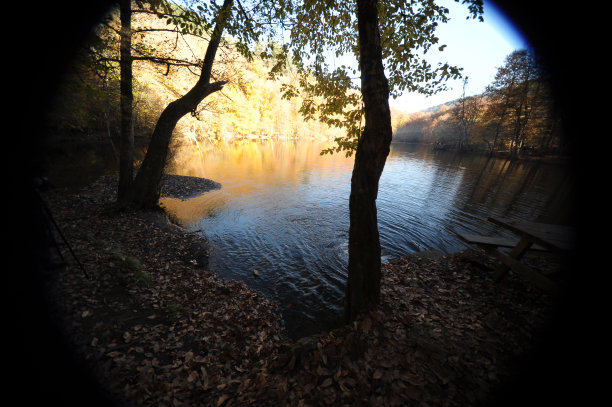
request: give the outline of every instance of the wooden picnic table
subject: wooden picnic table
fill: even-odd
[[[522,221],[517,221],[488,216],[488,220],[509,230],[532,243],[538,244],[550,250],[563,253],[572,251],[575,247],[575,232],[573,228],[569,226],[550,224]]]
[[[566,254],[574,250],[575,246],[575,230],[568,226],[504,219],[495,217],[487,217],[488,220],[510,231],[519,237],[518,241],[510,242],[506,239],[491,237],[458,234],[458,236],[467,242],[476,244],[488,253],[503,262],[494,272],[493,279],[497,282],[511,269],[524,276],[537,286],[546,291],[555,294],[560,293],[557,284],[547,277],[525,265],[520,260],[527,251],[532,248]],[[507,254],[499,250],[498,247],[511,247],[511,252]]]

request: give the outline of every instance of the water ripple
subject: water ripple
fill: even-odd
[[[330,328],[338,323],[344,295],[348,257],[348,200],[352,167],[351,162],[336,155],[331,158],[308,157],[291,162],[311,162],[292,173],[235,175],[239,169],[234,167],[224,175],[223,167],[211,168],[210,173],[217,173],[224,188],[183,203],[173,203],[172,209],[191,229],[204,231],[212,246],[210,268],[224,277],[239,279],[281,303],[289,334],[294,338]],[[454,232],[492,233],[496,228],[485,219],[490,215],[534,219],[546,215],[551,196],[565,178],[554,168],[528,164],[510,165],[503,161],[434,153],[425,146],[394,145],[380,182],[377,204],[383,261],[427,249],[452,252],[465,247]],[[281,154],[271,159],[278,160],[291,154]]]

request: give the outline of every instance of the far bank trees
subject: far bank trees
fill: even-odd
[[[525,50],[518,50],[507,56],[504,64],[498,71],[493,82],[487,89],[486,93],[489,99],[490,116],[496,124],[496,135],[498,130],[505,129],[506,139],[511,157],[517,157],[520,149],[524,147],[529,137],[535,142],[533,146],[545,147],[545,143],[541,143],[548,138],[546,134],[552,132],[553,112],[551,89],[542,65],[531,51]]]
[[[554,101],[551,92],[550,81],[545,71],[535,55],[527,50],[517,50],[507,56],[504,65],[499,68],[494,80],[481,95],[463,97],[434,112],[424,112],[412,115],[396,132],[395,140],[416,141],[433,143],[439,148],[458,150],[481,150],[493,154],[503,154],[515,159],[522,154],[537,155],[564,152],[565,141]]]
[[[451,111],[451,120],[458,139],[458,148],[461,152],[465,147],[472,135],[472,130],[482,112],[482,102],[480,98],[476,97],[466,97],[465,90],[468,80],[466,76],[463,83],[463,93],[456,106]]]

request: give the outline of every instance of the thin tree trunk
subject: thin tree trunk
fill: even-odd
[[[177,123],[184,115],[195,110],[199,103],[208,95],[221,89],[228,81],[221,81],[210,83],[212,67],[221,38],[224,26],[230,17],[233,0],[225,0],[223,5],[216,19],[216,23],[205,55],[199,80],[189,92],[180,98],[172,102],[164,109],[155,127],[146,155],[134,181],[131,196],[131,202],[139,206],[148,207],[156,207],[160,196],[160,187],[171,138]]]
[[[358,314],[377,305],[380,299],[381,251],[377,220],[376,202],[379,182],[390,147],[392,136],[391,120],[388,100],[389,94],[388,82],[384,73],[378,25],[377,0],[357,0],[357,11],[359,35],[361,82],[365,114],[365,127],[358,143],[351,182],[351,190],[349,204],[350,212],[348,277],[344,310],[344,319],[347,323],[355,319]]]
[[[117,161],[118,164],[120,161],[118,153],[114,143],[112,139],[112,135],[109,115],[107,110],[105,108],[104,113],[104,117],[106,125],[107,131],[107,135],[116,161]]]
[[[120,84],[121,134],[120,150],[119,179],[117,195],[117,200],[120,204],[126,202],[132,186],[133,178],[134,139],[132,121],[133,109],[132,68],[131,45],[131,0],[120,0],[120,7],[121,32],[120,53],[120,73],[121,77]]]

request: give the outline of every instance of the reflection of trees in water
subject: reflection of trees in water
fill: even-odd
[[[275,185],[286,182],[303,182],[303,177],[313,168],[329,171],[336,167],[347,168],[352,168],[352,160],[341,154],[327,155],[319,155],[322,150],[331,146],[332,142],[320,140],[278,140],[270,139],[261,141],[245,139],[241,140],[225,140],[205,141],[200,143],[201,154],[192,144],[188,143],[177,146],[172,160],[169,164],[169,172],[185,175],[189,175],[210,178],[222,183],[226,179],[239,180],[247,180],[255,177],[266,185]]]
[[[489,158],[475,164],[471,177],[463,182],[461,192],[458,196],[464,200],[462,207],[467,211],[476,206],[489,209],[490,214],[507,217],[519,216],[523,219],[538,221],[547,221],[555,223],[566,223],[571,210],[569,198],[571,183],[566,170],[535,162],[520,162],[493,158]]]
[[[427,222],[446,222],[445,229],[462,226],[479,227],[479,221],[491,215],[564,223],[570,213],[571,181],[567,171],[550,165],[534,162],[522,162],[476,155],[432,150],[431,146],[400,144],[391,149],[390,160],[410,160],[411,177],[426,177],[418,182],[420,200],[412,200],[408,211],[420,211],[422,216],[430,217]],[[253,193],[276,194],[276,199],[282,199],[282,194],[297,194],[298,184],[320,188],[321,180],[337,176],[348,188],[353,161],[342,154],[320,156],[319,152],[328,146],[325,142],[300,140],[267,140],[263,141],[241,140],[225,141],[200,141],[202,157],[193,145],[184,145],[175,154],[172,164],[172,172],[184,175],[193,175],[212,179],[224,185],[223,189],[185,203],[180,203],[182,217],[186,219],[197,217],[206,218],[216,216],[227,207],[229,199],[251,199]],[[404,199],[399,191],[383,192],[383,200]],[[403,181],[386,179],[393,188],[404,188],[401,183],[413,183],[403,175]]]
[[[211,242],[210,268],[229,278],[237,278],[291,307],[284,311],[288,318],[307,315],[318,321],[337,318],[346,271],[348,219],[348,194],[353,161],[342,154],[319,156],[325,145],[314,141],[271,141],[259,142],[244,140],[217,144],[200,142],[203,153],[201,176],[220,182],[224,187],[188,201],[162,200],[167,208],[180,212],[177,218],[192,230],[201,229]],[[384,258],[389,259],[429,248],[450,252],[466,247],[455,236],[454,231],[470,230],[476,233],[493,232],[496,227],[485,220],[488,215],[505,214],[517,218],[535,217],[558,210],[551,200],[562,199],[568,185],[561,169],[547,165],[449,152],[434,151],[428,145],[400,144],[393,146],[384,173],[378,198],[379,224]],[[192,146],[187,155],[198,156],[197,150]],[[254,278],[253,269],[259,270],[259,276]]]
[[[448,151],[434,151],[429,145],[407,144],[398,143],[389,157],[398,157],[406,154],[413,160],[422,160],[423,164],[431,167],[432,178],[428,187],[431,189],[429,206],[440,192],[439,187],[447,188],[447,196],[454,201],[447,204],[456,212],[448,218],[447,230],[459,225],[464,221],[471,222],[467,219],[454,219],[453,216],[468,217],[473,216],[484,219],[493,214],[500,216],[513,217],[552,223],[569,223],[572,207],[572,181],[569,169],[535,161],[521,161]],[[487,227],[485,221],[483,227]]]
[[[541,222],[573,225],[575,221],[574,216],[574,207],[575,203],[574,190],[573,192],[574,179],[572,175],[568,170],[558,180],[552,193],[548,195],[547,201],[545,207],[550,208],[546,214],[542,214],[537,220]]]
[[[318,183],[317,177],[332,177],[336,174],[350,174],[353,161],[342,154],[320,155],[321,151],[330,146],[332,142],[305,140],[200,140],[199,149],[191,143],[185,143],[175,146],[175,151],[166,171],[171,173],[208,178],[223,184],[222,190],[209,192],[202,196],[186,201],[163,198],[161,202],[182,223],[193,223],[200,219],[216,216],[226,207],[228,200],[250,199],[254,193],[281,194],[287,187],[295,194],[299,188],[291,187],[297,184],[314,184]],[[346,178],[347,189],[351,178]]]
[[[410,160],[421,160],[423,166],[428,166],[430,176],[428,205],[433,205],[437,196],[442,194],[440,188],[446,188],[446,198],[454,201],[443,204],[454,212],[446,215],[447,221],[446,229],[463,226],[462,223],[474,224],[478,228],[479,219],[494,214],[499,216],[514,217],[552,223],[567,223],[572,210],[572,185],[571,172],[566,168],[535,161],[520,161],[459,152],[434,150],[428,145],[397,143],[389,156],[393,158],[408,156]],[[487,221],[482,226],[488,228]]]
[[[227,192],[222,189],[207,192],[201,196],[184,201],[177,198],[163,197],[160,198],[160,204],[172,216],[174,221],[185,227],[189,228],[195,225],[203,219],[213,218],[219,215],[227,205],[229,198]]]

